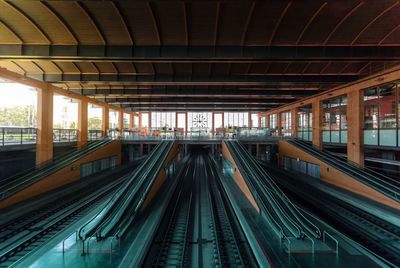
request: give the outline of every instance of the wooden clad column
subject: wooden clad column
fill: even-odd
[[[212,136],[216,135],[215,134],[215,114],[216,113],[212,112]]]
[[[152,113],[150,112],[148,112],[148,126],[150,130],[152,127]]]
[[[267,115],[265,116],[266,120],[266,128],[270,128],[270,122],[269,115]]]
[[[189,113],[185,112],[185,137],[187,137],[188,131],[188,114]]]
[[[107,107],[103,107],[102,110],[102,136],[107,136],[107,134],[109,127],[109,108]]]
[[[78,143],[77,141],[78,146],[81,146],[87,143],[88,139],[88,102],[85,100],[78,100]]]
[[[347,94],[348,101],[346,114],[347,118],[347,127],[348,125],[347,134],[348,138],[347,145],[347,152],[348,162],[356,166],[364,167],[364,133],[363,129],[364,121],[364,110],[363,91],[359,90],[355,90]]]
[[[251,113],[250,111],[248,114],[248,120],[249,128],[253,127],[252,126]]]
[[[37,131],[36,154],[36,164],[42,163],[52,158],[53,154],[53,91],[48,88],[37,88]]]
[[[134,129],[134,115],[132,114],[130,114],[129,128],[132,132]]]
[[[138,117],[139,115],[139,126],[137,127],[142,128],[142,114],[140,111]]]
[[[123,116],[124,114],[122,110],[119,110],[118,113],[118,130],[120,134],[118,135],[122,136],[123,128]]]
[[[281,112],[277,112],[276,117],[276,121],[277,121],[276,123],[278,131],[278,136],[282,136],[282,132],[281,119]]]
[[[321,150],[323,146],[322,137],[322,121],[323,115],[322,102],[317,100],[318,101],[313,102],[312,105],[312,114],[313,118],[312,123],[312,143],[314,147]]]
[[[297,117],[298,108],[292,108],[291,111],[291,136],[297,138],[298,136],[298,115]]]

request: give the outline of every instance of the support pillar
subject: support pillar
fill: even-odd
[[[276,124],[278,131],[278,136],[282,136],[282,132],[281,119],[281,113],[279,112],[277,112],[276,117],[276,122],[277,120]]]
[[[259,149],[259,145],[257,142],[256,147],[256,157],[260,157]]]
[[[53,91],[47,88],[37,88],[37,131],[36,154],[36,164],[39,164],[51,159],[53,156]]]
[[[355,90],[347,94],[348,101],[346,114],[347,118],[347,125],[348,127],[347,131],[348,135],[347,150],[347,154],[348,162],[356,166],[364,167],[364,133],[363,129],[364,121],[364,109],[363,92],[360,90]]]
[[[249,111],[248,116],[248,118],[249,128],[253,127],[252,126],[251,114]]]
[[[138,126],[140,130],[142,127],[142,114],[140,111],[139,116],[139,126]]]
[[[215,136],[215,114],[216,113],[212,112],[212,128],[211,132],[212,136]]]
[[[270,128],[270,122],[269,115],[264,116],[266,117],[266,128]]]
[[[298,109],[296,108],[292,108],[291,111],[291,137],[298,137],[298,118],[297,113]]]
[[[132,114],[130,114],[129,125],[129,130],[132,131],[134,130],[134,115]]]
[[[77,143],[79,147],[87,143],[88,139],[88,102],[85,100],[78,100],[78,139]]]
[[[185,112],[185,137],[187,137],[188,129],[188,114],[189,113]],[[185,153],[186,155],[186,152]]]
[[[312,105],[312,114],[313,118],[312,123],[312,143],[314,147],[321,150],[323,148],[322,129],[323,110],[322,105],[322,101],[318,101],[313,102]]]
[[[123,130],[124,129],[123,126],[124,121],[123,120],[123,116],[124,114],[122,110],[119,110],[118,113],[118,127],[119,135],[122,136]]]
[[[102,137],[107,136],[107,134],[109,127],[109,108],[107,107],[103,107],[102,110]]]
[[[148,126],[150,130],[152,127],[152,116],[151,118],[152,113],[150,112],[148,112]]]

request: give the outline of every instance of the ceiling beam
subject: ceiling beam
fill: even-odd
[[[98,100],[108,103],[207,103],[218,104],[216,103],[223,104],[234,103],[239,104],[237,103],[244,104],[242,103],[251,104],[285,104],[290,103],[294,101],[293,99],[276,99],[272,98],[266,99],[259,99],[237,98],[194,98],[188,97],[190,98],[180,97],[172,97],[170,98],[95,98]]]
[[[209,111],[218,112],[239,112],[237,111],[244,112],[265,112],[269,110],[274,109],[273,107],[258,108],[244,107],[222,107],[224,108],[218,107],[186,107],[179,106],[175,107],[144,107],[130,108],[126,108],[133,112],[163,112],[161,111],[168,112],[176,112],[174,111],[181,112],[189,111],[204,112],[211,112]]]
[[[171,61],[192,61],[190,62],[209,60],[229,60],[240,61],[244,60],[256,62],[262,60],[284,61],[288,60],[297,61],[327,61],[331,60],[340,61],[356,60],[361,61],[391,61],[400,59],[400,45],[382,46],[371,45],[357,46],[320,46],[316,45],[304,46],[273,46],[269,47],[263,46],[177,46],[130,46],[102,45],[97,46],[93,45],[33,45],[11,44],[0,44],[0,58],[7,59],[16,59],[20,58],[29,60],[38,59],[44,60],[48,59],[68,61],[80,60],[101,61],[109,60],[118,61],[151,61],[155,62],[164,60]]]
[[[237,109],[238,104],[217,104],[219,105],[211,104],[181,104],[183,105],[171,104],[166,103],[164,104],[123,104],[119,106],[124,109],[135,108],[151,108],[153,109],[173,107],[176,108],[180,107],[183,108],[207,108],[205,109],[212,108],[220,108],[220,109],[224,108]],[[245,109],[253,108],[267,110],[265,109],[277,107],[280,105],[272,104],[260,104],[252,105],[254,104],[250,104],[246,105],[241,105],[242,108]]]
[[[264,85],[272,83],[338,83],[355,81],[359,77],[356,75],[348,75],[344,74],[336,75],[317,74],[313,75],[233,75],[227,77],[223,76],[192,76],[184,75],[180,76],[176,75],[139,75],[105,74],[57,74],[53,75],[49,74],[41,75],[28,74],[28,76],[37,79],[52,83],[69,82],[124,82],[128,82],[133,85],[217,85]]]

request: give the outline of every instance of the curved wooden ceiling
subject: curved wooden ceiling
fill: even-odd
[[[107,101],[118,102],[113,89],[117,87],[127,91],[139,89],[167,91],[162,97],[178,103],[206,103],[206,98],[214,98],[213,87],[217,87],[226,102],[226,110],[230,108],[228,100],[239,87],[253,87],[248,93],[253,96],[264,96],[259,91],[280,91],[274,98],[292,101],[358,78],[400,62],[400,2],[391,0],[348,1],[272,1],[43,1],[0,1],[0,66],[19,73],[56,84]],[[278,104],[272,101],[258,104],[254,109],[265,110]],[[217,109],[221,102],[216,102],[204,108]],[[203,93],[195,97],[184,97],[194,94],[198,89]],[[142,94],[135,95],[132,91],[129,98],[141,98]],[[107,88],[108,92],[96,93],[101,88]],[[154,98],[159,102],[160,94],[154,94]],[[181,102],[176,99],[181,91]],[[290,95],[283,89],[291,89]],[[248,104],[256,105],[248,98]],[[175,94],[167,94],[170,89]],[[238,108],[236,103],[231,109]],[[145,96],[152,96],[151,92]]]

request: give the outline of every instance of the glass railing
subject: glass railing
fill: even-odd
[[[77,130],[75,129],[53,129],[53,142],[57,143],[62,142],[72,142],[77,141]]]
[[[102,138],[102,130],[89,130],[88,133],[88,139],[89,141],[93,140],[97,140]]]
[[[10,127],[1,127],[0,130],[0,143],[2,146],[13,145],[28,144],[32,144],[36,143],[36,128],[30,128]]]

